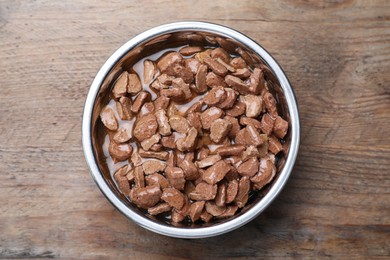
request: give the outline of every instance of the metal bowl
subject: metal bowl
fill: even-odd
[[[121,47],[106,61],[97,74],[90,88],[84,107],[82,127],[82,140],[85,157],[92,176],[100,189],[106,197],[119,211],[139,225],[147,229],[167,236],[183,238],[201,238],[219,235],[233,230],[249,222],[257,216],[274,200],[288,180],[297,156],[300,139],[300,125],[297,104],[293,91],[287,78],[280,67],[267,51],[251,39],[241,33],[226,27],[214,24],[202,22],[179,22],[159,26],[142,33],[129,41]],[[266,72],[267,82],[278,100],[278,111],[289,123],[289,129],[286,139],[286,147],[284,155],[278,159],[277,169],[278,173],[272,182],[255,197],[250,202],[241,212],[231,218],[211,223],[186,225],[173,225],[164,220],[148,217],[119,192],[105,164],[105,158],[102,152],[101,132],[101,123],[98,117],[101,109],[108,101],[108,92],[116,78],[141,58],[163,49],[187,44],[190,43],[200,43],[211,46],[220,46],[232,53],[240,53],[251,66],[265,64],[270,69]]]

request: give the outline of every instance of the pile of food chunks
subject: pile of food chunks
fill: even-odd
[[[143,76],[133,71],[124,71],[113,84],[111,96],[116,106],[105,106],[100,113],[101,120],[109,137],[109,154],[114,162],[128,162],[113,174],[119,190],[137,206],[147,211],[148,215],[160,215],[168,216],[173,224],[185,221],[209,221],[233,216],[246,205],[251,190],[259,190],[272,181],[276,174],[275,155],[284,151],[283,140],[288,130],[288,122],[278,115],[276,98],[269,91],[263,68],[250,68],[242,57],[229,55],[223,48],[205,48],[197,46],[186,46],[177,51],[170,51],[165,53],[155,61],[147,59],[143,60]]]

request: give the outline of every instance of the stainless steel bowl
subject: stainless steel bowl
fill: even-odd
[[[110,202],[120,211],[139,225],[154,232],[173,237],[186,238],[201,238],[219,235],[233,230],[249,222],[257,216],[274,200],[288,180],[297,156],[300,139],[300,125],[297,105],[293,91],[287,78],[280,67],[267,51],[251,39],[241,33],[226,27],[214,24],[202,22],[178,22],[160,26],[144,32],[130,40],[121,47],[106,61],[97,74],[90,88],[84,107],[82,127],[82,140],[85,157],[92,176],[100,189]],[[107,104],[108,92],[113,82],[123,70],[130,68],[135,62],[144,56],[165,48],[183,45],[190,42],[202,42],[209,45],[219,45],[232,52],[239,50],[241,55],[245,55],[252,65],[265,64],[270,68],[267,75],[271,82],[272,90],[277,97],[279,104],[279,111],[289,123],[289,129],[286,141],[288,146],[285,156],[278,161],[278,174],[270,185],[256,198],[237,215],[232,218],[209,224],[200,224],[188,226],[174,226],[161,220],[147,217],[136,207],[131,204],[118,190],[104,163],[105,159],[101,148],[99,128],[100,121],[98,117],[102,106]]]

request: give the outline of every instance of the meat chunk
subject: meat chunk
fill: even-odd
[[[222,109],[228,109],[232,107],[237,99],[237,94],[234,90],[229,88],[225,88],[226,97],[223,101],[221,100],[218,104],[217,102],[216,106]]]
[[[132,149],[133,150],[131,145],[127,143],[123,144],[118,144],[115,142],[111,141],[109,145],[109,153],[115,162],[122,161],[129,159],[132,153]]]
[[[243,154],[241,153],[245,150],[245,146],[241,145],[231,145],[229,146],[224,146],[217,148],[215,152],[219,155],[224,157],[228,156],[237,155]]]
[[[141,142],[141,145],[144,150],[149,150],[153,145],[158,143],[160,141],[161,137],[159,134],[155,134],[150,137],[151,138],[146,139]]]
[[[245,113],[246,107],[246,106],[243,102],[237,101],[236,101],[230,109],[226,110],[226,115],[233,117],[236,117],[240,116]]]
[[[178,210],[182,209],[182,208],[184,205],[185,201],[185,197],[183,193],[182,193],[178,190],[174,188],[165,188],[163,191],[161,198],[161,199],[167,203],[172,207]]]
[[[100,116],[101,120],[105,127],[110,130],[114,131],[118,129],[118,122],[116,118],[113,110],[108,106],[107,106],[101,111]]]
[[[267,184],[271,182],[274,177],[276,173],[276,168],[273,162],[268,158],[262,158],[260,162],[260,165],[259,170],[257,174],[251,178],[251,180],[254,184],[255,189],[260,189],[264,187]]]
[[[155,185],[159,186],[163,189],[170,187],[170,185],[168,181],[163,175],[156,173],[153,174],[145,176],[145,179],[146,185],[151,186]]]
[[[268,136],[270,135],[273,129],[274,125],[274,119],[267,113],[268,114],[264,114],[261,120],[261,124],[260,128],[262,132],[266,134]]]
[[[288,122],[284,120],[284,119],[279,116],[278,116],[275,121],[273,128],[273,131],[276,137],[282,138],[286,135],[288,128]]]
[[[276,118],[278,115],[276,104],[276,101],[272,94],[270,92],[266,92],[263,97],[263,100],[265,104],[265,106],[267,110],[272,117]]]
[[[116,81],[112,90],[113,95],[115,98],[119,98],[123,96],[127,93],[128,77],[128,72],[126,71],[124,71],[118,78]]]
[[[168,166],[166,169],[165,173],[168,180],[171,186],[179,190],[184,190],[184,189],[185,182],[184,173],[182,169],[178,167],[174,167]]]
[[[218,143],[222,141],[228,134],[232,126],[232,124],[229,120],[223,119],[216,119],[216,120],[212,122],[210,129],[210,138],[213,142]]]
[[[146,175],[164,171],[166,167],[166,163],[162,161],[158,160],[146,160],[142,165],[143,169]]]
[[[199,219],[204,208],[205,202],[203,201],[198,201],[193,203],[192,203],[189,210],[190,211],[189,215],[191,219],[192,222],[194,222],[198,220]]]
[[[142,90],[142,86],[139,78],[137,74],[131,73],[132,74],[128,74],[128,84],[127,91],[132,95],[134,95],[138,93]]]
[[[218,155],[211,155],[196,162],[196,165],[200,168],[205,168],[213,165],[219,161],[221,160],[221,156],[217,154]]]
[[[268,139],[268,147],[269,151],[275,155],[279,153],[283,149],[282,145],[278,139],[274,136],[270,136]]]
[[[225,161],[221,160],[215,164],[207,169],[204,173],[203,178],[203,180],[210,184],[215,184],[220,181],[224,178],[227,172],[229,172],[229,171],[231,167]]]
[[[208,72],[210,73],[207,73],[205,81],[207,86],[211,87],[212,88],[220,86],[223,87],[227,87],[227,85],[223,77],[218,76],[218,75],[213,72]]]
[[[155,114],[158,124],[158,130],[161,135],[166,136],[171,134],[171,126],[170,126],[168,118],[166,114],[166,111],[162,109],[160,109],[155,112]]]
[[[157,215],[166,212],[170,211],[173,208],[167,203],[161,203],[153,207],[149,208],[148,209],[148,213],[151,215]]]
[[[267,142],[267,136],[265,135],[260,134],[258,130],[254,127],[252,125],[248,125],[246,128],[245,136],[247,144],[249,144],[258,147],[264,143],[266,140]]]
[[[153,62],[154,61],[149,60],[145,60],[144,63],[144,83],[147,84],[151,83],[151,82],[153,79],[156,72],[156,68]]]
[[[241,208],[245,206],[247,202],[249,197],[248,195],[250,188],[250,180],[248,176],[245,176],[240,179],[238,187],[238,192],[235,199],[236,203],[239,208]]]
[[[214,199],[217,193],[217,185],[212,185],[205,182],[201,182],[197,184],[194,191],[189,194],[190,199],[195,200],[210,200]]]
[[[239,184],[237,180],[232,180],[228,183],[226,191],[226,196],[225,203],[228,204],[234,201],[238,192],[238,188]]]
[[[224,77],[227,73],[228,71],[225,66],[224,66],[220,63],[213,59],[209,57],[207,57],[204,59],[204,63],[206,63],[211,70],[216,74],[222,77]]]
[[[219,185],[217,189],[217,193],[215,198],[215,202],[217,206],[222,207],[225,205],[226,197],[226,185],[222,183],[222,184]]]
[[[250,93],[249,86],[239,78],[231,75],[227,75],[225,78],[225,82],[226,82],[228,86],[239,92],[241,95],[245,95]]]
[[[259,169],[259,162],[257,158],[255,157],[251,157],[246,161],[241,164],[237,169],[238,173],[240,173],[241,176],[247,176],[251,177],[255,175],[258,171]]]
[[[129,181],[126,176],[128,166],[126,165],[117,170],[114,174],[114,178],[116,181],[118,185],[119,190],[125,195],[127,196],[129,194],[130,190],[130,185]]]
[[[169,118],[169,123],[171,127],[173,130],[178,132],[179,133],[185,134],[189,131],[190,127],[189,123],[188,123],[187,119],[179,115],[174,115]]]
[[[150,93],[145,91],[141,91],[136,98],[131,108],[131,111],[134,113],[138,113],[143,105],[149,100],[150,100],[151,97]]]
[[[203,64],[199,66],[195,76],[195,87],[194,91],[198,93],[203,93],[206,91],[207,91],[206,77],[207,73],[207,66]]]
[[[141,142],[147,139],[148,139],[156,133],[158,126],[158,124],[155,115],[151,114],[149,114],[141,118],[135,122],[135,126],[133,132],[134,137],[139,141]]]
[[[227,95],[225,90],[223,87],[219,86],[212,89],[205,95],[203,99],[204,103],[210,106],[211,106],[215,105],[224,101]]]
[[[139,207],[142,208],[147,209],[156,205],[160,200],[162,193],[159,186],[146,186],[148,187],[136,188],[138,187],[131,189],[129,196],[131,201]]]
[[[224,112],[220,109],[216,107],[210,107],[201,114],[201,119],[203,128],[206,129],[210,129],[212,122],[219,118],[220,118],[223,116]]]
[[[260,113],[262,109],[262,100],[261,96],[251,95],[247,95],[245,96],[241,96],[240,99],[245,105],[246,108],[245,113],[247,117],[252,118],[257,117]]]

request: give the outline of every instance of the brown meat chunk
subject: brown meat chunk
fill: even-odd
[[[230,61],[230,55],[222,48],[214,48],[216,49],[212,49],[210,53],[211,58],[216,59],[220,59],[226,63],[229,63]]]
[[[162,189],[170,187],[170,185],[168,181],[163,175],[156,173],[153,174],[145,176],[145,179],[147,186],[157,185],[161,187]]]
[[[155,109],[154,106],[153,102],[146,102],[141,108],[139,114],[136,116],[141,117],[154,112]]]
[[[232,126],[232,124],[229,120],[225,119],[221,119],[219,118],[212,122],[210,129],[210,138],[213,142],[218,143],[224,139],[228,134]]]
[[[194,149],[195,143],[198,133],[196,129],[197,128],[191,127],[187,134],[187,136],[183,138],[178,139],[176,144],[178,149],[183,152],[184,151],[190,151]]]
[[[225,211],[221,215],[217,216],[218,219],[231,217],[234,216],[234,215],[238,209],[238,206],[236,205],[231,205],[227,206]]]
[[[140,148],[139,151],[139,155],[144,158],[153,158],[166,161],[167,160],[168,160],[169,155],[167,151],[146,151]]]
[[[282,144],[280,142],[276,137],[272,136],[271,135],[268,139],[268,147],[269,151],[275,155],[279,153],[283,148]]]
[[[226,82],[228,86],[239,92],[241,95],[245,95],[250,93],[249,86],[243,81],[239,78],[231,75],[227,75],[225,78],[225,82]]]
[[[133,150],[131,145],[126,143],[127,144],[118,144],[115,142],[111,141],[109,145],[109,153],[115,162],[122,161],[129,159],[132,153],[132,149]]]
[[[236,69],[236,71],[232,73],[232,75],[240,78],[241,79],[246,79],[252,75],[249,69],[247,68],[238,68],[240,69]]]
[[[129,166],[125,165],[117,170],[114,174],[114,178],[117,183],[119,189],[124,195],[128,196],[129,192],[130,192],[130,186],[129,181],[126,176],[127,168]]]
[[[157,130],[158,126],[158,124],[155,115],[151,114],[149,114],[145,116],[140,118],[135,122],[135,126],[133,132],[134,137],[139,141],[141,142],[149,138],[155,134]]]
[[[239,130],[235,137],[235,143],[239,145],[244,145],[244,146],[249,144],[247,138],[246,140],[246,136],[247,128],[242,128],[244,129]]]
[[[195,87],[194,91],[198,93],[203,93],[206,91],[207,91],[206,77],[207,73],[207,66],[203,64],[199,66],[197,72],[195,76]]]
[[[273,127],[273,131],[275,136],[280,138],[284,138],[285,134],[286,135],[288,128],[288,122],[284,120],[284,119],[279,116],[275,119],[275,122]]]
[[[148,209],[148,213],[151,215],[157,215],[166,212],[170,211],[173,208],[167,203],[161,203],[153,207],[149,208]]]
[[[171,134],[171,126],[170,126],[168,118],[166,114],[166,111],[162,109],[160,109],[156,111],[155,114],[157,120],[158,126],[158,130],[161,135],[166,136]]]
[[[237,155],[241,155],[244,150],[245,150],[245,146],[241,145],[232,145],[230,146],[226,146],[218,147],[215,152],[219,155],[224,157],[228,156]]]
[[[240,97],[240,101],[244,103],[246,108],[245,111],[246,116],[250,118],[258,117],[256,116],[260,115],[260,113],[262,109],[262,100],[261,96],[257,96],[249,94],[249,95],[242,96]]]
[[[205,168],[215,164],[217,162],[221,160],[221,156],[217,154],[218,155],[209,155],[208,157],[204,158],[199,161],[196,162],[196,165],[200,168]]]
[[[200,113],[196,112],[192,112],[187,114],[186,118],[190,126],[191,126],[197,129],[198,132],[200,132],[202,128],[201,118]]]
[[[205,181],[208,183],[213,185],[222,180],[225,176],[228,171],[229,173],[230,168],[231,168],[229,164],[222,160],[221,160],[217,162],[217,163],[210,167],[204,172],[203,179]]]
[[[243,152],[241,157],[243,161],[249,160],[248,159],[253,157],[256,158],[260,157],[259,149],[256,147],[252,145],[251,145],[249,146],[248,146],[246,150]]]
[[[257,129],[261,129],[261,122],[256,119],[247,117],[241,117],[240,120],[240,124],[243,125],[248,126],[246,125],[251,125]]]
[[[138,166],[134,168],[134,177],[135,187],[136,187],[140,188],[145,187],[145,176],[143,170],[141,166]]]
[[[214,216],[209,213],[204,209],[200,216],[201,220],[207,223],[210,222],[213,217]]]
[[[268,92],[266,92],[263,97],[263,100],[265,104],[265,106],[267,110],[272,117],[276,118],[278,115],[276,104],[276,101],[272,94]]]
[[[123,120],[131,120],[132,116],[133,118],[133,113],[131,112],[132,102],[131,98],[125,97],[121,97],[119,100],[119,102],[116,102],[116,107],[119,117]]]
[[[219,118],[221,118],[224,114],[224,112],[220,109],[216,107],[210,107],[201,114],[201,117],[202,125],[204,129],[210,129],[212,122]]]
[[[264,143],[266,140],[267,142],[267,136],[263,134],[260,134],[258,129],[251,125],[248,125],[246,128],[245,135],[244,135],[246,139],[247,144],[249,144],[258,147]]]
[[[224,101],[227,95],[224,88],[220,86],[218,87],[212,88],[203,98],[204,103],[210,106],[212,106]]]
[[[247,176],[251,177],[255,175],[258,172],[259,168],[259,162],[257,158],[255,157],[251,157],[246,161],[241,164],[237,169],[238,173],[242,176]]]
[[[223,101],[216,104],[216,106],[222,109],[228,109],[232,107],[237,99],[237,95],[235,91],[234,90],[229,88],[226,88],[224,89],[226,93],[226,97]]]
[[[174,115],[169,118],[169,123],[171,128],[175,131],[179,133],[185,134],[189,131],[190,127],[189,123],[188,123],[187,119],[179,115]]]
[[[213,72],[208,72],[206,76],[206,85],[212,88],[220,86],[225,87],[227,87],[227,85],[223,77],[221,77],[217,75]]]
[[[176,148],[175,137],[175,135],[171,134],[172,135],[162,137],[161,142],[162,145],[167,148],[174,149]]]
[[[267,113],[262,116],[261,122],[261,126],[260,128],[262,132],[269,136],[271,133],[273,129],[274,125],[274,119]]]
[[[198,69],[201,64],[197,59],[191,58],[190,59],[186,59],[185,62],[185,67],[191,70],[194,75],[195,75]]]
[[[185,94],[182,89],[175,87],[171,87],[173,88],[164,89],[160,89],[160,95],[163,96],[167,97],[175,101],[176,101],[180,102],[185,100]]]
[[[204,63],[206,63],[211,70],[216,74],[222,77],[224,77],[228,72],[228,70],[220,63],[213,59],[209,57],[207,57],[204,59]]]
[[[154,102],[155,110],[157,111],[161,109],[162,110],[166,110],[168,108],[170,101],[171,100],[167,97],[164,96],[160,96],[154,100]]]
[[[127,93],[128,79],[128,72],[126,71],[124,71],[118,78],[116,81],[112,90],[113,95],[115,98],[119,98],[123,96]]]
[[[142,165],[144,171],[147,175],[155,173],[164,171],[166,167],[166,163],[162,161],[158,160],[146,160]]]
[[[226,196],[225,203],[228,204],[234,201],[238,192],[238,188],[239,184],[237,180],[232,180],[228,183],[226,191]]]
[[[188,46],[181,48],[179,51],[179,53],[185,56],[189,56],[199,52],[203,51],[203,47],[197,46]]]
[[[155,144],[156,144],[160,141],[161,137],[159,134],[155,134],[153,135],[149,138],[144,140],[140,143],[143,149],[147,151],[148,150]]]
[[[130,124],[124,124],[124,126],[118,129],[114,136],[113,135],[113,140],[117,143],[124,143],[130,140],[132,136],[132,129]]]
[[[251,93],[256,94],[254,95],[259,95],[265,87],[265,83],[263,71],[260,69],[259,68],[255,68],[252,73],[249,80],[249,86]]]
[[[165,73],[169,75],[174,75],[175,71],[174,72],[175,66],[176,65],[182,65],[184,61],[183,57],[178,53],[176,52],[169,52],[161,57],[158,61],[157,63],[157,67],[160,71],[161,73]]]
[[[140,156],[138,152],[133,152],[131,156],[131,162],[132,162],[134,166],[138,166],[142,165],[142,161],[143,162],[141,157]]]
[[[234,67],[233,67],[229,64],[225,62],[220,58],[217,58],[216,61],[225,67],[228,71],[228,72],[232,72],[234,73],[236,71]]]
[[[157,204],[160,200],[162,193],[159,186],[146,186],[148,187],[136,188],[138,187],[131,189],[129,196],[131,201],[139,207],[146,209],[152,207]]]
[[[115,116],[114,112],[111,107],[107,106],[101,111],[100,116],[101,120],[105,127],[110,130],[114,131],[118,129],[118,122]]]
[[[237,58],[233,58],[230,63],[234,68],[239,69],[247,68],[247,65],[243,58],[239,57],[235,57]]]
[[[239,124],[237,119],[235,117],[229,116],[225,116],[225,119],[230,121],[232,124],[232,126],[228,134],[229,138],[230,138],[234,139],[237,134],[240,130],[241,128]]]
[[[224,213],[226,209],[226,207],[225,205],[221,206],[222,207],[216,205],[215,202],[211,201],[207,201],[205,204],[206,211],[212,215],[214,216],[218,216]]]
[[[165,174],[171,186],[179,190],[184,190],[185,181],[184,174],[183,170],[182,169],[178,167],[174,167],[168,166],[167,168],[166,166]]]
[[[182,209],[183,205],[184,207],[185,199],[185,195],[178,190],[174,188],[165,188],[163,191],[161,198],[161,199],[167,203],[172,207],[178,210]]]
[[[260,162],[260,165],[259,170],[257,174],[250,179],[254,183],[254,187],[259,190],[265,186],[267,184],[271,182],[274,177],[276,173],[276,168],[274,164],[270,159],[266,158],[262,158]]]
[[[217,193],[215,198],[215,202],[217,206],[222,207],[225,205],[226,199],[226,185],[222,183],[218,186]]]
[[[241,208],[245,206],[247,202],[249,197],[248,195],[250,188],[250,180],[248,176],[245,176],[240,179],[238,187],[238,192],[236,196],[235,201],[238,207]]]
[[[192,222],[194,222],[198,220],[199,219],[204,208],[205,202],[203,201],[199,201],[192,203],[189,209],[189,215],[190,217]]]
[[[156,68],[153,62],[154,61],[149,60],[145,60],[144,63],[144,83],[147,84],[151,83],[151,82],[153,79],[156,72]]]
[[[233,117],[237,117],[240,116],[245,113],[246,107],[247,106],[243,103],[237,100],[230,109],[226,110],[226,115]]]
[[[201,182],[197,184],[194,191],[189,194],[190,199],[195,200],[210,200],[214,199],[217,193],[217,185],[211,185],[205,182]]]
[[[178,165],[183,171],[186,180],[194,180],[198,179],[200,175],[196,166],[192,161],[186,158]]]
[[[181,78],[176,78],[172,80],[172,86],[175,88],[181,89],[182,90],[184,95],[184,99],[190,99],[192,97],[192,93],[190,89],[189,84],[188,84]]]
[[[141,91],[134,101],[133,106],[132,104],[131,111],[134,113],[138,113],[143,105],[148,101],[152,98],[151,97],[150,93],[145,91]]]
[[[132,95],[134,95],[138,93],[142,90],[142,86],[139,78],[137,74],[131,73],[132,74],[128,74],[128,84],[127,91]]]

